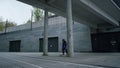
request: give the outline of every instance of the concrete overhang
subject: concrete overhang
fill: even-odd
[[[80,23],[86,24],[92,27],[99,28],[104,28],[114,26],[119,26],[119,22],[118,22],[120,19],[120,13],[119,9],[115,6],[112,0],[72,0],[73,8],[73,19],[76,21]],[[66,0],[17,0],[33,6],[44,9],[48,9],[49,11],[61,16],[66,17]]]

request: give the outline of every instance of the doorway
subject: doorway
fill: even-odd
[[[10,41],[9,44],[9,52],[20,52],[20,50],[21,40],[16,40],[14,41]]]
[[[92,46],[93,52],[120,52],[120,36],[119,38],[120,32],[110,32],[108,33],[102,33],[92,34],[91,36]]]
[[[48,52],[58,52],[58,37],[51,37],[49,38],[48,39]],[[39,41],[39,51],[42,52],[43,52],[43,38],[40,38]]]

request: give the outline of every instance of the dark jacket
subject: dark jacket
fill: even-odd
[[[62,49],[66,49],[67,48],[67,44],[66,41],[63,41],[62,45]]]

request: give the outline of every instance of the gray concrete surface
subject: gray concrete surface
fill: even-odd
[[[102,68],[104,67],[90,65],[82,64],[71,63],[69,62],[59,61],[44,59],[36,58],[32,58],[32,55],[37,55],[38,57],[38,54],[34,54],[34,53],[29,54],[25,53],[27,54],[23,53],[25,54],[19,53],[20,54],[14,53],[0,53],[0,68],[68,68],[66,67],[71,68]]]
[[[42,53],[0,53],[0,68],[68,68],[66,67],[71,68],[120,68],[120,63],[119,58],[120,60],[120,54],[118,53],[75,53],[75,57],[70,58],[70,57],[61,56],[60,57],[61,53],[49,53],[49,56],[42,56]]]

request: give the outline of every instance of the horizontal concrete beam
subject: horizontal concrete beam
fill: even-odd
[[[97,15],[111,24],[116,25],[114,26],[119,26],[119,23],[112,17],[98,7],[92,2],[89,0],[80,0],[80,1],[83,5],[85,7],[90,11],[95,14]]]

